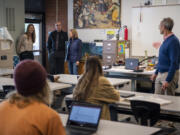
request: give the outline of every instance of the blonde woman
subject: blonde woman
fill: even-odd
[[[110,114],[108,106],[109,103],[112,103],[118,101],[120,97],[120,95],[118,91],[114,89],[114,88],[110,83],[103,75],[102,66],[100,61],[97,57],[93,56],[87,59],[85,66],[85,71],[82,76],[79,80],[73,92],[73,96],[74,100],[81,101],[89,102],[90,103],[100,105],[102,106],[102,113],[101,118],[104,119],[110,120]]]
[[[35,29],[33,24],[29,24],[27,27],[27,29],[25,33],[20,37],[17,47],[17,54],[19,55],[20,59],[20,60],[29,59],[34,59],[34,56],[32,50],[33,52],[33,45],[35,42],[35,37],[36,37],[35,33]]]
[[[51,103],[50,91],[48,84],[46,80],[46,72],[44,68],[38,63],[32,60],[24,60],[17,65],[15,69],[14,76],[14,80],[17,91],[9,95],[9,99],[5,100],[4,102],[0,103],[0,114],[1,118],[0,127],[0,135],[65,135],[65,131],[61,122],[59,114],[47,106]]]
[[[81,58],[82,51],[81,47],[82,49],[82,43],[80,39],[78,38],[78,34],[76,30],[75,29],[71,29],[69,33],[70,39],[69,44],[68,42],[66,53],[66,61],[68,61],[68,65],[69,73],[72,74],[76,74],[76,75],[78,74],[78,70],[79,62]]]

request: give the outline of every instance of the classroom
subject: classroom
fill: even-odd
[[[112,135],[180,135],[180,26],[179,28],[180,20],[179,14],[180,10],[180,0],[0,0],[0,135]]]

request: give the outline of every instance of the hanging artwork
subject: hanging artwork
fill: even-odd
[[[100,28],[104,29],[111,28],[119,28],[121,24],[120,13],[121,15],[121,4],[120,0],[74,0],[73,7],[74,24],[74,28]]]

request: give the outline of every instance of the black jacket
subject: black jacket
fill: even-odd
[[[58,47],[56,50],[56,45],[57,33],[58,33],[55,29],[55,31],[51,32],[48,39],[47,48],[49,53],[53,53],[58,57],[65,57],[65,42],[68,41],[68,36],[66,32],[62,31],[59,32],[59,37]]]

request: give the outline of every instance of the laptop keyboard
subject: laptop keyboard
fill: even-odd
[[[92,135],[94,132],[80,129],[78,129],[66,128],[67,135]]]

